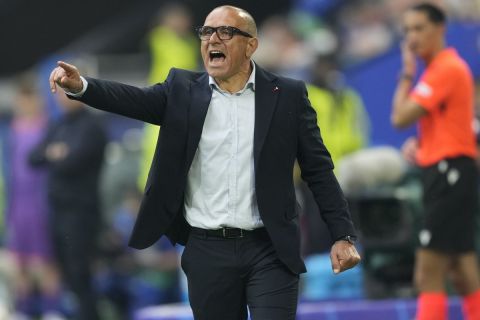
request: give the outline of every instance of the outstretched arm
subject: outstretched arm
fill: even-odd
[[[116,82],[89,78],[83,78],[75,66],[59,61],[57,66],[52,72],[50,76],[50,87],[52,92],[56,92],[59,87],[66,91],[70,98],[80,101],[92,107],[142,121],[162,126],[164,113],[167,101],[167,93],[169,89],[169,81],[172,81],[175,73],[171,72],[164,83],[144,88],[140,88]]]

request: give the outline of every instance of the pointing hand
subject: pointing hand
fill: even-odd
[[[57,85],[66,91],[72,93],[76,93],[81,92],[83,88],[83,84],[78,69],[73,65],[68,64],[62,61],[57,61],[58,66],[51,72],[49,80],[50,86],[52,93],[55,93],[57,90]]]

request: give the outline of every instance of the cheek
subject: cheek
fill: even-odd
[[[203,45],[200,47],[200,51],[202,58],[203,59],[205,59],[206,58],[208,54],[207,51],[207,47]]]
[[[240,51],[241,50],[230,50],[229,53],[231,54],[229,54],[231,61],[232,64],[237,64],[243,57]]]

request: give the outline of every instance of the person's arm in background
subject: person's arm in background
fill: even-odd
[[[48,165],[49,161],[46,150],[51,143],[52,137],[54,133],[55,129],[55,125],[49,127],[44,137],[39,144],[34,147],[31,151],[29,155],[29,164],[33,167],[43,167]]]
[[[67,137],[63,140],[58,139],[53,137],[55,131],[54,127],[49,131],[43,141],[32,150],[29,157],[29,162],[33,167],[49,166],[50,170],[61,173],[65,175],[81,175],[83,170],[93,165],[94,163],[102,161],[106,142],[106,137],[104,132],[98,124],[86,122],[82,123],[78,131],[74,133],[75,137],[71,139]],[[72,143],[67,141],[75,141]]]
[[[92,166],[102,163],[104,154],[105,147],[107,140],[106,135],[99,123],[96,123],[96,119],[88,119],[91,121],[84,121],[80,126],[77,132],[73,133],[76,135],[75,139],[72,139],[73,143],[69,143],[61,142],[49,145],[46,150],[48,160],[52,171],[65,175],[81,175],[84,170]],[[51,147],[63,148],[56,155],[49,154]]]
[[[404,128],[409,126],[416,122],[416,121],[427,112],[422,107],[409,98],[409,94],[412,88],[416,74],[416,58],[414,54],[404,42],[401,46],[403,66],[394,95],[392,106],[391,119],[392,125],[397,128]]]

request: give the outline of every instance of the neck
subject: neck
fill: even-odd
[[[427,55],[423,58],[426,64],[428,64],[436,57],[438,53],[445,49],[446,47],[445,43],[442,41],[439,45],[434,48],[431,53]]]
[[[215,78],[214,77],[215,81],[220,88],[230,93],[238,92],[245,86],[250,76],[253,69],[250,61],[248,61],[248,64],[242,68],[239,72],[231,77],[225,79]]]

